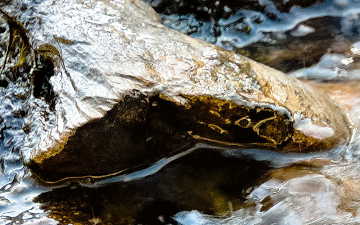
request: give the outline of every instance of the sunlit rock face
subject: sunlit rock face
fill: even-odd
[[[241,56],[171,30],[160,24],[158,15],[147,5],[140,1],[123,0],[101,1],[37,1],[12,1],[3,7],[3,19],[9,26],[9,34],[5,42],[11,43],[15,36],[10,32],[22,34],[16,36],[23,44],[19,47],[16,41],[9,47],[28,50],[22,56],[13,51],[5,61],[5,71],[17,66],[28,65],[31,69],[28,73],[32,98],[45,102],[50,106],[44,111],[35,110],[27,115],[28,128],[21,151],[26,162],[45,181],[56,181],[68,177],[101,177],[106,174],[112,174],[153,162],[162,157],[184,150],[196,142],[205,142],[223,146],[256,147],[285,151],[316,151],[328,149],[346,141],[350,134],[346,117],[324,94],[293,78],[286,77],[283,73]],[[5,81],[11,83],[13,79],[8,78],[5,73]],[[33,47],[27,48],[27,43]]]

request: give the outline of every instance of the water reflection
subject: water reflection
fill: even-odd
[[[352,43],[359,41],[359,16],[360,4],[357,0],[335,1],[331,0],[317,1],[230,1],[224,0],[214,1],[192,1],[182,0],[176,3],[163,0],[146,0],[160,13],[163,23],[167,26],[197,38],[210,42],[227,49],[234,50],[249,57],[286,72],[310,66],[315,63],[326,53],[344,53]],[[323,71],[317,69],[310,72],[314,75]],[[331,76],[335,71],[326,71]]]
[[[353,138],[350,144],[335,151],[331,158],[323,159],[316,158],[309,160],[301,161],[286,167],[269,170],[263,178],[264,181],[258,186],[247,196],[246,200],[254,203],[250,207],[246,207],[234,212],[231,216],[221,219],[196,211],[179,212],[174,217],[177,222],[184,225],[192,224],[201,225],[224,224],[228,225],[235,224],[279,224],[283,225],[292,224],[360,224],[360,218],[359,212],[360,202],[360,192],[358,191],[360,187],[360,171],[359,160],[360,144],[359,133],[355,133]]]
[[[231,16],[223,13],[219,21],[203,17],[201,13],[193,10],[189,13],[162,11],[163,7],[155,5],[156,9],[162,13],[162,18],[165,25],[190,35],[216,44],[222,47],[235,50],[257,60],[287,72],[299,69],[290,75],[298,77],[320,80],[359,80],[359,53],[358,49],[359,33],[359,1],[348,1],[323,1],[307,8],[295,7],[289,10],[284,10],[269,1],[263,1],[265,9],[257,6],[253,7],[257,11],[241,10]],[[234,212],[230,217],[220,218],[205,214],[196,210],[177,213],[174,217],[177,222],[181,224],[297,224],[360,224],[360,219],[358,213],[360,196],[358,191],[359,187],[359,135],[355,133],[351,143],[347,146],[336,150],[329,154],[327,159],[307,160],[307,163],[302,165],[296,164],[273,170],[263,177],[264,181],[248,195],[247,200],[253,202],[253,206],[244,208]],[[333,82],[327,83],[315,82],[311,83],[328,93],[348,111],[356,129],[359,124],[359,86],[359,81]],[[281,160],[277,155],[265,154],[259,158],[276,164]],[[272,10],[276,16],[272,17],[267,13],[267,9]],[[235,9],[220,4],[225,11]],[[256,18],[259,23],[255,22],[252,18]],[[211,9],[207,8],[211,16]],[[224,4],[228,1],[219,1]]]
[[[2,70],[0,74],[0,171],[0,224],[24,224],[36,221],[50,221],[40,217],[45,217],[45,213],[32,200],[36,196],[45,189],[36,184],[30,177],[30,173],[23,164],[22,156],[20,150],[24,145],[24,138],[26,138],[29,130],[34,124],[29,114],[39,114],[46,115],[49,109],[46,103],[39,99],[35,99],[31,94],[32,90],[27,70],[23,70],[19,77],[10,76],[14,80],[7,79]],[[10,38],[9,29],[6,22],[1,17],[0,22],[0,61],[4,63],[6,56],[7,42]],[[36,121],[40,124],[44,121]]]
[[[252,189],[260,177],[270,168],[267,162],[261,162],[246,158],[230,158],[222,156],[221,152],[209,149],[197,149],[196,151],[174,162],[155,174],[144,179],[127,182],[114,183],[98,188],[90,188],[73,185],[53,190],[39,195],[34,201],[41,203],[42,208],[49,212],[49,217],[53,218],[64,223],[71,223],[91,221],[97,218],[105,224],[109,223],[120,224],[166,224],[172,221],[172,215],[183,210],[190,210],[195,208],[209,214],[225,216],[245,205],[244,198]]]
[[[24,129],[26,122],[25,118],[27,113],[26,110],[30,108],[29,103],[32,101],[28,99],[30,90],[19,82],[14,84],[10,84],[5,88],[0,88],[0,101],[2,105],[0,109],[0,153],[1,157],[0,164],[0,224],[24,224],[29,221],[36,219],[44,215],[37,205],[33,203],[32,199],[38,194],[41,189],[29,178],[30,172],[24,168],[19,151],[19,147],[23,145],[23,138],[26,133]]]

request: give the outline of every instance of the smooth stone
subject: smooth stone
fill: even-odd
[[[38,2],[29,1],[13,1],[1,9],[13,19],[3,17],[8,21],[18,21],[28,33],[20,38],[22,44],[32,43],[32,50],[26,53],[26,63],[36,68],[29,75],[35,83],[46,84],[33,93],[34,97],[45,100],[50,106],[45,116],[39,111],[30,112],[27,119],[31,123],[21,151],[25,162],[41,180],[53,182],[68,178],[99,178],[122,171],[132,170],[183,150],[197,142],[204,142],[216,145],[244,148],[255,147],[287,152],[305,152],[327,150],[347,141],[351,133],[346,115],[322,92],[294,78],[288,77],[281,72],[237,54],[220,48],[169,29],[160,24],[159,18],[152,8],[140,1],[128,0],[92,1],[81,2],[73,0],[59,1],[50,0]],[[40,74],[47,74],[42,81]]]

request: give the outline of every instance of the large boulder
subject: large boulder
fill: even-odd
[[[345,142],[351,133],[346,116],[339,109],[327,96],[305,84],[278,71],[239,55],[169,29],[160,24],[157,14],[145,3],[135,0],[83,1],[68,0],[22,1],[13,0],[2,7],[3,20],[8,24],[9,35],[4,68],[6,81],[11,82],[24,70],[33,84],[33,97],[46,101],[50,106],[45,115],[39,110],[29,113],[28,120],[27,135],[21,150],[25,161],[41,179],[52,182],[67,178],[101,177],[142,166],[185,149],[197,142],[240,148],[256,147],[288,152],[300,152],[325,150]],[[21,41],[14,41],[14,36]]]

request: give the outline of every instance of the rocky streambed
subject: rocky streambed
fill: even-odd
[[[358,3],[350,1],[289,2],[277,5],[270,1],[242,2],[232,5],[225,1],[212,4],[205,2],[180,2],[177,6],[165,1],[149,2],[161,13],[161,17],[147,4],[141,1],[120,0],[106,1],[15,1],[1,2],[1,54],[3,62],[0,81],[1,171],[1,219],[6,224],[197,224],[302,224],[357,223],[357,138],[359,90],[356,79],[357,48],[355,28],[349,29],[348,17],[356,15]],[[213,23],[212,30],[220,30],[216,34],[202,30],[198,37],[214,43],[219,47],[165,27],[161,22],[173,28],[175,24],[182,24],[196,30],[203,28],[203,24]],[[302,44],[315,51],[303,65],[299,67],[299,59],[309,50],[304,50]],[[295,71],[288,75],[237,53],[243,54],[287,72]],[[335,37],[315,32],[319,26]],[[334,59],[337,64],[326,64],[326,57]],[[301,81],[293,77],[310,78],[318,81]],[[315,38],[324,41],[324,46],[318,47]],[[325,54],[325,49],[336,49],[336,53]],[[342,21],[341,25],[333,24],[334,18]],[[228,34],[230,29],[238,39]],[[196,34],[185,29],[187,34]],[[255,21],[255,15],[262,19]]]

